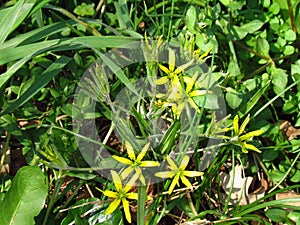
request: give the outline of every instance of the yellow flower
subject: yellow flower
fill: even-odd
[[[187,101],[199,114],[200,112],[200,110],[195,102],[194,103],[193,97],[198,97],[196,96],[204,95],[206,94],[206,90],[198,90],[200,89],[193,90],[197,81],[198,75],[198,71],[192,76],[194,77],[183,76],[183,79],[186,84],[186,88],[185,93],[187,96]]]
[[[255,151],[259,153],[261,153],[261,152],[258,148],[251,144],[248,144],[247,141],[251,140],[254,136],[258,136],[262,134],[265,131],[261,130],[257,130],[244,134],[243,134],[245,130],[246,125],[249,123],[250,119],[250,115],[248,115],[246,119],[243,122],[239,128],[239,118],[237,114],[234,118],[233,124],[234,136],[230,139],[231,143],[232,143],[241,147],[241,148],[244,153],[248,153],[247,149]]]
[[[126,146],[129,159],[127,158],[122,157],[118,156],[112,156],[114,159],[123,164],[129,165],[127,168],[122,171],[121,175],[120,175],[122,179],[124,179],[128,177],[131,172],[132,174],[133,170],[137,174],[139,179],[143,185],[146,185],[145,179],[142,173],[141,167],[156,167],[160,165],[160,163],[159,162],[151,161],[142,161],[146,153],[150,146],[150,143],[147,143],[142,149],[138,156],[136,157],[132,146],[129,142],[125,141]]]
[[[138,193],[134,193],[132,192],[128,193],[131,188],[136,180],[138,179],[138,175],[134,175],[124,187],[124,189],[122,185],[121,179],[117,172],[115,171],[111,171],[111,173],[114,185],[116,189],[116,192],[108,190],[100,191],[106,196],[114,199],[106,210],[105,213],[107,215],[113,213],[122,201],[123,209],[124,207],[125,216],[128,222],[131,223],[131,216],[129,207],[129,203],[127,199],[131,199],[136,200],[138,199]]]
[[[203,172],[193,171],[186,171],[185,169],[187,166],[190,158],[188,157],[190,156],[185,155],[179,167],[175,164],[175,162],[171,159],[169,155],[166,158],[169,164],[169,167],[171,170],[172,171],[158,172],[154,175],[161,178],[173,178],[173,180],[169,188],[169,189],[168,193],[171,194],[172,193],[174,189],[176,184],[179,186],[179,179],[181,179],[182,183],[186,185],[188,188],[193,189],[193,187],[189,180],[185,177],[187,176],[189,177],[202,176],[203,174]]]

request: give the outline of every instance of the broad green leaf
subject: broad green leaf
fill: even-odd
[[[280,222],[284,223],[286,221],[287,213],[284,209],[274,209],[276,208],[272,209],[272,208],[266,211],[266,216],[273,222]]]
[[[189,31],[194,34],[196,33],[195,29],[195,25],[197,21],[197,15],[196,8],[194,6],[190,6],[186,14],[186,25]]]
[[[225,97],[228,104],[232,109],[237,109],[240,105],[242,103],[243,99],[242,95],[239,93],[237,93],[227,92]]]
[[[220,0],[221,3],[227,7],[228,7],[233,10],[240,10],[246,3],[246,1],[244,0],[237,1],[227,0]]]
[[[272,68],[271,73],[272,84],[274,85],[273,89],[276,94],[280,94],[286,87],[287,83],[287,75],[285,70],[278,68],[274,68],[276,67]]]
[[[21,106],[25,103],[40,90],[52,80],[54,76],[56,76],[61,70],[61,69],[72,59],[64,56],[62,56],[49,67],[39,76],[35,79],[34,84],[22,95],[7,108],[2,112],[0,114],[1,115],[11,112]]]
[[[95,6],[94,3],[90,4],[88,4],[84,2],[82,4],[77,6],[74,10],[74,13],[78,15],[83,17],[86,16],[93,16],[95,12],[94,7]]]
[[[255,93],[252,98],[245,103],[240,109],[238,113],[239,117],[241,118],[249,113],[252,108],[256,105],[260,98],[264,93],[266,91],[270,84],[270,81],[269,81],[267,82],[266,82],[265,86],[264,86]]]
[[[257,52],[267,57],[270,57],[269,54],[270,47],[268,41],[266,39],[262,38],[259,37],[256,41],[256,44]]]
[[[277,182],[279,182],[284,176],[286,174],[278,170],[273,170],[269,173],[269,177],[273,180]]]
[[[250,22],[242,25],[240,28],[248,32],[249,33],[253,33],[261,28],[264,24],[262,21],[255,19],[257,20],[253,20]]]
[[[33,166],[25,166],[18,170],[18,171],[12,182],[12,184],[9,190],[6,194],[3,200],[0,204],[0,212],[1,224],[6,225],[12,224],[15,225],[35,225],[34,217],[38,215],[41,210],[44,206],[47,193],[47,189],[43,179],[45,179],[43,174],[39,167]]]
[[[37,1],[38,0],[20,0],[11,8],[1,20],[0,23],[0,46],[2,45],[9,34],[20,25],[23,21],[28,15]]]
[[[295,41],[296,39],[296,35],[294,31],[290,29],[286,31],[285,34],[285,39],[288,41]]]

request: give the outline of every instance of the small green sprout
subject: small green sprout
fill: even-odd
[[[243,134],[245,130],[245,128],[249,122],[250,120],[250,115],[248,115],[246,119],[243,122],[239,128],[239,118],[237,114],[234,118],[233,125],[234,135],[235,136],[231,137],[230,142],[241,147],[243,153],[248,153],[247,149],[255,151],[259,153],[261,153],[261,152],[258,148],[251,144],[248,144],[247,141],[250,141],[253,137],[261,135],[264,131],[262,130],[257,130],[249,132],[250,133]]]
[[[170,167],[171,171],[158,172],[154,175],[161,178],[173,178],[173,180],[169,188],[168,194],[172,193],[175,187],[175,185],[179,186],[179,179],[181,179],[182,183],[192,190],[193,188],[192,184],[190,182],[186,177],[186,176],[191,177],[202,176],[204,172],[194,171],[186,171],[185,168],[187,167],[189,160],[189,156],[185,155],[179,167],[174,162],[169,155],[166,158],[169,164],[169,169]]]
[[[150,143],[147,143],[142,149],[138,156],[136,157],[132,146],[129,142],[125,141],[126,146],[129,159],[127,158],[114,155],[113,158],[119,162],[126,165],[130,165],[127,168],[122,171],[121,175],[120,175],[122,179],[124,179],[128,177],[130,173],[134,172],[138,175],[139,179],[143,185],[146,185],[145,179],[142,173],[141,167],[156,167],[160,165],[160,163],[159,162],[151,161],[141,161],[144,157],[150,146]]]

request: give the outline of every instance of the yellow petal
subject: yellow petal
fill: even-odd
[[[171,170],[176,171],[178,171],[178,168],[174,161],[173,161],[169,155],[168,154],[166,158],[170,166]]]
[[[131,222],[131,216],[129,207],[129,203],[125,198],[123,199],[122,200],[123,206],[125,214],[126,219],[130,224]]]
[[[185,64],[178,67],[174,72],[176,74],[178,74],[182,72],[193,64],[194,61],[192,59],[191,61]]]
[[[116,188],[117,192],[120,192],[122,189],[122,184],[121,179],[117,172],[112,170],[111,169],[111,173],[114,185]]]
[[[250,114],[248,114],[248,115],[244,121],[243,122],[239,130],[238,136],[239,135],[240,135],[244,132],[245,128],[249,122],[250,120]]]
[[[187,166],[190,158],[189,157],[188,155],[185,155],[183,158],[179,168],[180,170],[184,170]]]
[[[259,153],[261,153],[261,151],[256,147],[255,146],[244,142],[243,145],[246,149],[249,149],[255,151]]]
[[[169,188],[168,194],[171,194],[173,191],[175,187],[175,185],[179,183],[178,180],[179,182],[179,175],[177,174],[174,178]]]
[[[190,97],[194,97],[204,95],[206,94],[206,90],[195,90],[190,93],[189,94]]]
[[[238,135],[239,130],[239,126],[238,121],[239,123],[239,118],[237,114],[234,118],[233,125],[234,131],[236,136],[237,135]]]
[[[132,193],[127,193],[126,196],[126,198],[134,200],[138,200],[138,193],[136,193],[130,192]]]
[[[142,161],[140,166],[143,167],[156,167],[160,166],[160,163],[159,162],[151,161]]]
[[[165,76],[163,77],[162,77],[154,81],[156,82],[153,82],[157,85],[159,85],[166,84],[169,80],[170,79],[166,76]]]
[[[105,213],[106,215],[110,214],[115,211],[118,206],[119,206],[120,202],[120,200],[119,199],[115,199],[109,206],[106,210]]]
[[[193,187],[189,180],[184,176],[180,176],[182,183],[188,187],[188,188],[193,189]]]
[[[200,110],[192,98],[188,98],[187,100],[190,105],[198,112],[196,113],[200,113]]]
[[[254,130],[256,131],[249,132],[244,135],[240,136],[239,140],[240,139],[242,141],[251,139],[252,137],[261,135],[264,131],[262,130]]]
[[[144,157],[150,146],[150,142],[146,144],[141,151],[137,157],[137,161],[140,162]]]
[[[174,177],[176,173],[175,173],[172,171],[166,171],[162,172],[159,172],[155,173],[155,176],[162,178],[170,178]]]
[[[123,180],[127,178],[134,169],[134,168],[130,166],[128,167],[122,171],[122,173],[120,175],[121,179]]]
[[[168,75],[170,74],[170,72],[168,68],[160,64],[159,63],[159,67],[162,71]]]
[[[124,164],[131,165],[134,163],[130,160],[126,158],[117,156],[115,155],[113,155],[112,158],[113,158],[119,162]]]
[[[139,178],[139,174],[135,173],[125,186],[123,190],[126,194],[130,189],[131,189],[134,184]]]
[[[132,146],[129,142],[125,141],[126,146],[128,155],[131,160],[135,160],[136,159],[134,151]]]
[[[198,60],[202,59],[207,56],[212,49],[210,49],[212,48],[208,49],[205,53],[200,56]]]
[[[171,49],[169,49],[169,66],[170,72],[173,72],[175,68],[175,54],[173,50]]]
[[[104,190],[103,193],[105,196],[112,198],[117,198],[118,194],[115,192],[108,190]]]
[[[201,176],[205,173],[202,172],[196,171],[183,171],[183,175],[185,176],[192,177]]]

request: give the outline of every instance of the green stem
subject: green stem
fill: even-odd
[[[234,183],[234,179],[233,179],[235,176],[235,159],[234,150],[232,150],[232,176],[231,174],[232,181],[230,187],[230,188],[226,202],[224,207],[223,211],[225,214],[228,208],[233,190]]]
[[[144,225],[145,217],[145,205],[147,197],[147,192],[146,194],[147,186],[139,186],[138,189],[138,193],[137,210],[137,225]]]
[[[60,178],[56,180],[55,185],[53,192],[53,193],[50,198],[50,199],[46,212],[42,225],[46,225],[51,211],[53,206],[57,200],[57,197],[59,193],[61,187],[64,179],[62,178]]]

